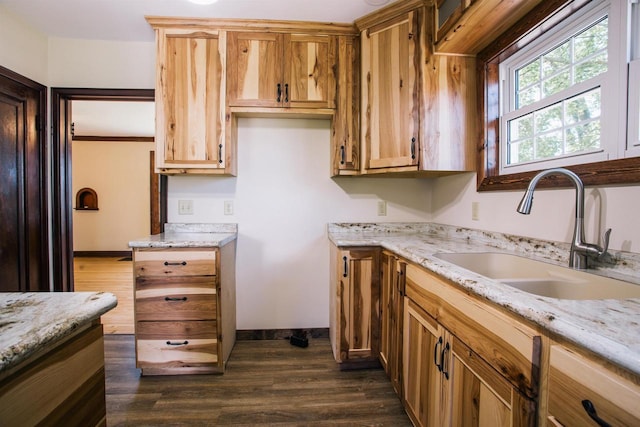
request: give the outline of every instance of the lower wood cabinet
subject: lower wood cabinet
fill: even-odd
[[[550,349],[550,363],[548,387],[548,403],[547,426],[553,426],[640,426],[640,386],[612,372],[603,366],[559,344],[553,344]]]
[[[342,369],[375,366],[379,366],[380,321],[379,252],[378,248],[338,248],[332,244],[331,248],[330,311],[330,338],[335,359],[340,364]]]
[[[236,326],[235,301],[235,241],[219,248],[159,249],[134,249],[136,366],[145,375],[212,373],[222,373],[235,341]]]
[[[404,302],[403,351],[403,374],[405,407],[413,423],[418,426],[464,425],[479,426],[535,426],[536,405],[535,400],[538,391],[539,338],[534,331],[490,307],[479,304],[467,295],[425,270],[409,265],[407,269],[406,294]]]
[[[380,295],[381,300],[380,307],[380,361],[392,384],[394,389],[399,396],[403,395],[402,384],[402,340],[404,296],[404,291],[406,262],[401,260],[391,252],[383,251],[380,259],[381,272]]]

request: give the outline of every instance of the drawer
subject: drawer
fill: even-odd
[[[217,339],[176,339],[172,340],[168,339],[136,339],[137,359],[137,366],[144,368],[173,368],[196,367],[218,363],[218,346]]]
[[[197,280],[183,282],[173,281],[164,285],[159,282],[152,281],[150,282],[136,283],[135,298],[135,311],[136,321],[153,320],[217,320],[217,295],[216,288],[211,286],[205,287],[200,283],[201,277]]]
[[[581,356],[560,345],[552,345],[550,352],[549,391],[548,404],[549,412],[548,425],[559,426],[576,426],[597,425],[587,413],[582,402],[588,400],[592,405],[599,418],[612,426],[640,426],[640,386],[635,384],[600,365]]]
[[[538,332],[496,308],[469,295],[431,272],[410,264],[406,270],[406,295],[460,340],[468,346],[494,369],[501,373],[509,382],[528,397],[533,398],[538,395],[541,338]]]
[[[136,338],[146,340],[157,340],[206,339],[217,338],[217,322],[213,320],[205,321],[140,321],[136,322]]]
[[[146,276],[153,277],[203,276],[211,276],[216,274],[216,251],[210,250],[136,250],[134,253],[134,277],[142,277]]]

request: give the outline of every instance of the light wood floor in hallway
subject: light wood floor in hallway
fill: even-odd
[[[224,375],[205,375],[141,377],[135,368],[133,335],[107,335],[105,339],[107,426],[212,426],[223,425],[246,426],[390,426],[399,427],[412,425],[382,368],[353,371],[340,371],[332,356],[329,339],[311,339],[308,348],[296,348],[284,340],[238,341],[231,355]]]
[[[105,334],[134,334],[133,285],[132,261],[120,261],[121,257],[75,257],[74,262],[74,291],[111,292],[116,296],[118,301],[117,307],[101,317]]]

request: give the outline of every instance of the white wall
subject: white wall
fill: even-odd
[[[149,89],[155,87],[155,44],[147,42],[129,42],[115,41],[85,40],[51,37],[48,46],[49,68],[49,81],[51,87],[111,88]]]
[[[524,191],[496,192],[487,192],[477,193],[476,188],[476,173],[439,178],[434,182],[432,198],[432,218],[434,222],[520,235],[554,241],[571,242],[575,213],[575,189],[540,189],[535,192],[533,208],[530,215],[521,215],[515,211]],[[610,248],[640,253],[640,228],[637,224],[637,214],[640,210],[640,186],[628,186],[587,188],[585,192],[585,226],[586,240],[590,243],[600,242],[602,233],[608,228],[612,228]],[[479,202],[479,221],[471,220],[471,202]]]
[[[237,285],[238,329],[327,327],[329,310],[329,244],[326,234],[326,223],[346,221],[423,221],[429,218],[431,182],[427,180],[375,178],[329,178],[330,134],[329,122],[323,120],[259,119],[239,119],[238,141],[238,174],[237,178],[211,177],[169,177],[169,222],[235,222],[239,224],[237,255]],[[194,215],[177,215],[177,200],[194,200]],[[388,216],[377,217],[378,199],[388,201]],[[224,200],[234,201],[235,215],[225,217],[223,210]]]
[[[72,169],[73,207],[75,208],[75,196],[78,190],[88,187],[96,191],[99,205],[99,211],[73,211],[74,251],[129,251],[128,242],[133,239],[150,234],[150,183],[149,152],[155,148],[153,142],[118,142],[74,141],[72,149]]]
[[[10,13],[5,7],[0,4],[0,65],[44,85],[48,85],[47,72],[48,67],[47,63],[48,55],[47,37],[32,28]]]

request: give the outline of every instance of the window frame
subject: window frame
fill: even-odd
[[[478,146],[477,191],[486,191],[520,190],[526,188],[530,180],[539,170],[500,175],[500,133],[500,101],[501,103],[499,72],[500,63],[510,56],[541,36],[545,31],[560,23],[589,3],[589,0],[549,0],[542,2],[478,55],[478,102],[480,127],[482,134]],[[586,185],[610,185],[640,183],[640,157],[622,158],[570,166],[565,166],[578,174]],[[563,177],[552,175],[542,180],[540,185],[544,187],[569,186],[570,182]],[[622,130],[626,130],[626,114],[619,114],[621,121],[625,122]]]

